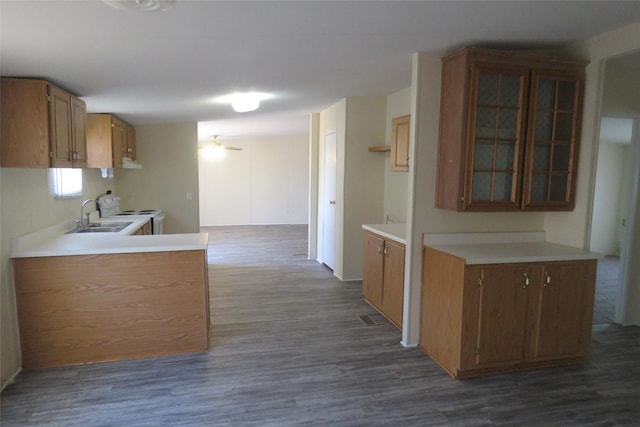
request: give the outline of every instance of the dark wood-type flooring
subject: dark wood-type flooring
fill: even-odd
[[[361,282],[339,282],[325,266],[306,259],[306,226],[209,227],[210,237],[210,273],[213,346],[208,353],[24,372],[1,394],[1,426],[484,426],[640,426],[640,327],[594,326],[590,361],[587,365],[513,373],[461,381],[452,379],[420,350],[400,347],[401,333],[370,308],[361,298]],[[376,324],[368,326],[357,316],[369,313]]]

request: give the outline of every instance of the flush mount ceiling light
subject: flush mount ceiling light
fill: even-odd
[[[122,10],[131,11],[156,12],[167,10],[175,5],[175,0],[101,0],[106,4],[111,7]]]
[[[267,94],[254,92],[246,92],[242,93],[235,93],[217,98],[216,101],[218,102],[231,104],[232,108],[237,112],[246,112],[253,111],[259,108],[261,101],[270,98],[271,96]]]

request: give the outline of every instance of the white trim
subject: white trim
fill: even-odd
[[[17,376],[21,373],[22,369],[22,367],[19,367],[16,372],[9,377],[5,383],[3,383],[1,389],[0,387],[0,392],[4,391],[4,390],[7,386],[12,384],[15,383],[15,380]]]
[[[640,188],[640,161],[640,117],[636,117],[634,121],[632,142],[630,150],[635,167],[632,173],[631,183],[628,196],[630,200],[627,224],[627,231],[620,259],[620,279],[618,285],[618,296],[615,307],[614,320],[616,323],[625,324],[628,317],[626,302],[629,296],[629,289],[631,285],[631,278],[629,273],[631,262],[631,255],[633,251],[632,244],[633,246],[635,228],[640,225],[635,223],[636,213],[638,206],[638,192]]]

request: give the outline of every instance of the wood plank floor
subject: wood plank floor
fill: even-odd
[[[339,282],[325,266],[306,259],[306,226],[210,227],[209,267],[213,346],[208,353],[24,372],[1,394],[1,426],[441,426],[640,426],[640,327],[594,326],[590,363],[582,366],[536,370],[461,381],[452,380],[420,350],[400,347],[400,333],[361,299],[361,282]],[[357,316],[368,313],[377,324],[367,327]]]

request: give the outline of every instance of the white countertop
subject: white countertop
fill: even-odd
[[[151,235],[128,235],[142,226],[150,218],[142,216],[137,217],[129,216],[124,219],[104,218],[94,222],[133,222],[120,232],[64,234],[75,227],[75,223],[71,221],[47,228],[15,239],[12,243],[11,258],[43,257],[48,256],[68,256],[75,255],[173,251],[196,250],[206,250],[208,241],[208,233],[200,233]]]
[[[532,262],[567,261],[597,259],[601,258],[602,254],[592,252],[583,249],[552,243],[544,241],[544,232],[530,232],[525,233],[466,233],[444,234],[425,234],[423,238],[424,245],[458,257],[464,259],[467,264],[486,264]]]
[[[395,241],[406,245],[406,224],[365,224],[361,227],[366,230],[377,234],[381,236]]]

